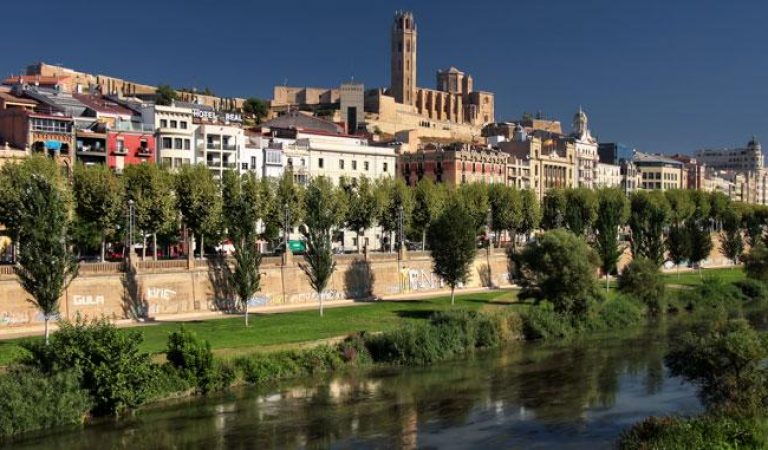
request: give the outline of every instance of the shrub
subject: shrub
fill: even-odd
[[[636,258],[628,265],[623,270],[618,279],[618,290],[634,298],[645,304],[650,314],[659,314],[665,312],[666,307],[665,292],[665,286],[658,267],[652,260],[645,258]]]
[[[520,258],[523,290],[520,296],[550,301],[557,312],[581,317],[586,316],[589,302],[603,297],[596,283],[596,275],[598,260],[596,252],[582,239],[572,233],[562,229],[558,229],[547,232],[526,246]]]
[[[641,323],[645,315],[644,307],[629,298],[620,297],[607,301],[600,305],[597,311],[597,319],[596,317],[597,326],[607,329],[614,329],[630,327]]]
[[[87,391],[81,388],[79,376],[73,372],[61,372],[49,377],[36,370],[14,370],[0,377],[0,437],[8,437],[26,432],[70,425],[78,425],[82,423],[90,407],[90,399]]]
[[[166,356],[168,363],[180,371],[181,375],[197,386],[198,390],[204,393],[214,390],[218,390],[229,386],[234,379],[234,372],[214,359],[209,342],[198,339],[194,333],[187,330],[182,326],[180,330],[169,334]]]
[[[763,449],[768,447],[768,424],[765,419],[740,417],[735,418],[724,416],[704,416],[691,419],[649,417],[621,434],[618,445],[619,450],[641,450],[664,449],[687,450],[716,449]]]
[[[297,351],[286,351],[263,354],[259,354],[238,358],[234,361],[234,365],[237,370],[241,371],[246,382],[254,384],[259,384],[277,380],[325,372],[337,369],[343,366],[344,362],[338,348],[327,346],[318,346],[310,349]]]
[[[359,365],[367,365],[372,361],[371,356],[365,345],[366,332],[359,332],[348,336],[339,346],[339,350],[342,360],[346,363],[353,363]]]
[[[725,282],[715,277],[705,277],[700,285],[681,293],[680,298],[687,301],[685,305],[686,309],[693,311],[708,313],[706,312],[726,313],[732,311],[738,311],[747,299],[740,289],[734,284]]]
[[[568,315],[561,314],[556,311],[551,303],[546,301],[534,306],[524,314],[523,318],[524,328],[523,328],[525,337],[530,340],[540,339],[561,338],[567,338],[576,332],[571,319]]]
[[[763,282],[750,278],[749,278],[735,282],[734,284],[741,292],[744,297],[750,301],[763,303],[768,299],[768,288]]]
[[[138,351],[143,338],[140,331],[120,331],[106,319],[96,320],[88,322],[78,317],[75,322],[61,321],[59,331],[53,334],[48,345],[41,342],[27,342],[23,345],[31,354],[23,363],[39,370],[45,375],[53,375],[62,372],[74,371],[80,374],[81,386],[89,391],[93,402],[93,414],[98,415],[111,414],[140,405],[147,397],[153,372],[148,353]]]
[[[768,282],[768,249],[763,243],[759,243],[753,247],[750,252],[742,257],[744,267],[747,277],[764,282]]]
[[[699,386],[699,394],[705,404],[711,409],[742,411],[754,411],[762,409],[768,396],[768,370],[763,363],[768,356],[768,336],[753,330],[745,320],[734,320],[723,323],[711,324],[698,334],[690,332],[684,334],[675,341],[664,360],[674,376],[681,376]]]

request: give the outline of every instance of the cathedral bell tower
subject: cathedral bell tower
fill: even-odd
[[[391,31],[391,92],[396,102],[409,105],[414,105],[416,101],[416,54],[417,32],[413,14],[407,11],[398,11],[395,15]]]

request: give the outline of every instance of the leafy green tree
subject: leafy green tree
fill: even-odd
[[[712,192],[710,196],[710,219],[716,224],[720,224],[724,213],[730,206],[731,201],[728,196],[721,192]]]
[[[538,228],[541,221],[541,212],[538,201],[534,192],[529,189],[520,190],[522,212],[520,226],[518,230],[519,233],[527,236]]]
[[[260,288],[261,275],[260,271],[261,253],[258,243],[258,222],[261,217],[262,209],[260,194],[260,184],[253,173],[249,173],[239,176],[235,171],[228,171],[224,173],[222,185],[224,223],[234,247],[234,268],[230,277],[230,282],[238,296],[245,313],[246,327],[248,319],[247,302]]]
[[[700,221],[711,218],[711,211],[712,205],[710,201],[710,194],[700,190],[686,190],[690,197],[690,200],[694,207],[691,217],[693,220]]]
[[[669,206],[669,220],[671,224],[681,225],[693,215],[695,211],[695,206],[687,190],[679,189],[671,189],[663,192]]]
[[[178,100],[178,94],[173,88],[166,84],[164,84],[157,87],[156,93],[155,104],[162,106],[170,106],[174,101]]]
[[[595,277],[598,260],[597,254],[583,239],[564,229],[556,229],[547,232],[528,244],[523,251],[520,258],[523,289],[520,294],[521,298],[533,298],[539,301],[546,300],[552,302],[557,313],[568,314],[580,318],[586,317],[590,303],[601,298]]]
[[[200,258],[204,257],[204,242],[205,236],[214,236],[221,228],[222,208],[223,204],[219,183],[214,179],[210,170],[204,164],[184,165],[175,176],[175,187],[177,207],[181,213],[183,222],[192,233],[200,236]],[[192,250],[191,242],[188,249]]]
[[[658,266],[655,262],[648,259],[640,257],[635,259],[623,269],[618,279],[618,288],[620,292],[630,295],[645,304],[651,314],[659,314],[664,312],[663,310],[665,303],[665,284]]]
[[[660,266],[663,262],[665,245],[664,238],[664,229],[668,222],[670,216],[669,205],[664,195],[659,191],[638,191],[632,194],[630,202],[630,213],[628,224],[631,230],[631,249],[634,257],[645,257],[652,260]]]
[[[733,207],[724,212],[722,220],[723,226],[720,234],[721,248],[721,253],[725,256],[730,259],[736,264],[744,249],[741,226],[742,222],[741,212]]]
[[[358,237],[357,244],[358,253],[362,251],[364,245],[363,243],[366,230],[373,226],[377,216],[379,204],[376,197],[375,184],[364,176],[359,179],[357,186],[347,186],[348,204],[346,223],[349,229],[354,231]]]
[[[682,262],[690,259],[691,251],[691,242],[687,226],[674,224],[670,226],[670,229],[666,240],[666,244],[670,260],[677,266],[677,272],[679,278],[679,267]]]
[[[567,200],[564,189],[550,189],[544,196],[542,204],[542,212],[541,227],[545,230],[551,230],[564,227],[566,224],[565,220],[566,216]]]
[[[273,223],[277,224],[284,234],[284,239],[289,237],[285,235],[285,231],[292,229],[302,223],[303,217],[304,207],[303,203],[304,191],[303,187],[295,182],[293,172],[287,169],[276,183],[275,190],[275,194],[273,208],[270,209],[270,216],[268,220]],[[286,247],[285,252],[290,251]]]
[[[467,281],[471,267],[477,251],[475,227],[475,222],[471,215],[467,212],[463,205],[454,199],[428,230],[427,239],[433,261],[433,269],[436,274],[441,277],[451,289],[451,304],[455,304],[455,290],[456,286]]]
[[[60,186],[57,186],[56,180],[45,177],[43,173],[33,171],[20,185],[20,206],[18,226],[20,243],[17,265],[13,267],[19,282],[43,316],[45,343],[49,340],[48,322],[59,314],[59,300],[70,283],[77,276],[79,267],[69,241],[70,214],[68,201]]]
[[[101,238],[101,261],[104,261],[107,236],[116,230],[121,219],[124,208],[124,190],[120,179],[107,167],[103,165],[86,166],[81,163],[75,166],[73,181],[73,192],[76,206],[75,210],[79,218],[99,231]]]
[[[496,233],[497,242],[500,242],[502,232],[509,231],[511,236],[514,236],[519,228],[522,221],[522,201],[520,192],[513,188],[502,184],[492,184],[488,190],[488,194],[491,211],[491,229]]]
[[[242,109],[245,114],[255,119],[257,123],[260,123],[263,118],[267,116],[268,112],[268,103],[264,100],[254,97],[248,97],[243,104]]]
[[[749,278],[763,282],[768,282],[768,249],[762,242],[758,242],[746,255],[742,256],[745,272]]]
[[[69,191],[65,188],[66,180],[61,175],[60,168],[50,159],[43,156],[30,156],[20,163],[2,165],[0,169],[0,221],[5,227],[5,233],[13,240],[17,253],[19,245],[19,235],[22,230],[22,222],[29,223],[24,216],[26,210],[22,197],[22,188],[32,174],[38,174],[43,177],[56,182],[62,193],[65,197],[64,201],[71,202]]]
[[[600,265],[606,278],[606,289],[608,289],[609,274],[616,273],[616,265],[623,249],[619,247],[618,240],[620,227],[626,224],[629,212],[627,198],[621,190],[614,188],[607,188],[597,191],[597,207],[596,218],[594,222],[595,236],[594,243],[600,259]]]
[[[710,233],[705,225],[690,220],[687,225],[687,231],[690,241],[690,261],[694,264],[699,266],[699,272],[701,276],[700,264],[704,259],[708,258],[713,246]]]
[[[157,234],[172,228],[175,223],[176,213],[174,206],[173,185],[169,174],[154,164],[143,163],[136,165],[129,165],[124,170],[125,196],[134,203],[136,224],[142,235],[143,246],[142,258],[146,258],[146,234],[151,232],[153,239],[153,257],[157,259]]]
[[[765,208],[761,205],[755,205],[743,203],[732,203],[732,209],[736,209],[742,217],[742,223],[749,245],[755,245],[755,243],[764,239],[764,231],[766,220]],[[723,215],[723,222],[728,213],[728,209]]]
[[[309,278],[310,284],[318,295],[320,316],[323,316],[323,294],[336,267],[333,255],[331,236],[333,230],[340,227],[344,220],[345,208],[342,197],[336,190],[328,178],[321,176],[312,178],[307,188],[304,202],[305,218],[301,231],[305,238],[307,245],[304,262],[299,265]]]
[[[489,208],[490,208],[488,196],[488,185],[481,183],[468,183],[460,186],[457,190],[457,194],[463,205],[467,213],[472,217],[476,233],[478,233],[486,227],[488,220]]]
[[[565,224],[569,230],[578,236],[587,237],[592,227],[597,216],[598,200],[595,191],[587,188],[575,188],[565,190],[566,205],[564,218]]]
[[[414,205],[411,224],[412,228],[421,234],[422,238],[422,249],[426,249],[426,232],[431,224],[442,212],[445,207],[445,203],[447,199],[447,194],[442,185],[436,185],[430,178],[424,177],[416,185],[414,191]]]
[[[393,180],[388,178],[381,180],[377,189],[380,190],[377,196],[379,199],[380,204],[378,221],[383,230],[391,236],[398,232],[398,219],[401,210],[403,217],[403,225],[404,229],[410,228],[414,203],[412,190],[408,187],[402,179]],[[390,252],[396,239],[390,238]]]
[[[699,394],[705,404],[712,410],[748,413],[763,410],[768,393],[768,371],[764,363],[768,355],[768,335],[756,331],[744,320],[732,320],[724,323],[713,323],[705,331],[698,333],[687,332],[675,341],[665,359],[666,364],[674,376],[680,376],[699,386]]]

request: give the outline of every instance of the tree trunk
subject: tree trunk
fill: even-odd
[[[454,305],[455,303],[455,286],[451,286],[451,305]]]
[[[142,229],[142,237],[143,241],[142,252],[142,260],[143,262],[146,258],[146,243],[147,245],[146,235],[144,231]]]
[[[606,282],[606,293],[610,292],[609,291],[609,274],[607,270],[605,274]]]
[[[49,319],[48,315],[44,315],[44,333],[45,345],[48,345],[49,341],[49,326],[48,328]]]
[[[357,250],[358,254],[362,254],[364,235],[363,233],[362,235],[358,229],[357,235],[358,239],[357,240]]]
[[[157,235],[155,231],[153,234],[153,260],[155,260],[156,261],[158,256],[157,241]]]
[[[248,327],[248,305],[246,301],[245,306],[245,326]]]
[[[204,259],[204,237],[202,233],[201,232],[200,239],[200,259]]]
[[[424,251],[426,251],[425,241],[426,237],[426,227],[422,232],[422,246],[421,250]]]
[[[394,234],[395,234],[392,230],[390,233],[389,252],[392,253],[393,253],[394,249]]]
[[[323,299],[322,292],[318,292],[319,300],[319,305],[320,317],[323,317]]]
[[[100,261],[103,262],[105,261],[106,245],[106,232],[102,230],[101,237],[101,246]]]

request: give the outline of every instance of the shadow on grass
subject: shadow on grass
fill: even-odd
[[[396,312],[397,316],[401,318],[416,319],[421,319],[423,320],[428,319],[437,311],[433,310],[403,310]]]

